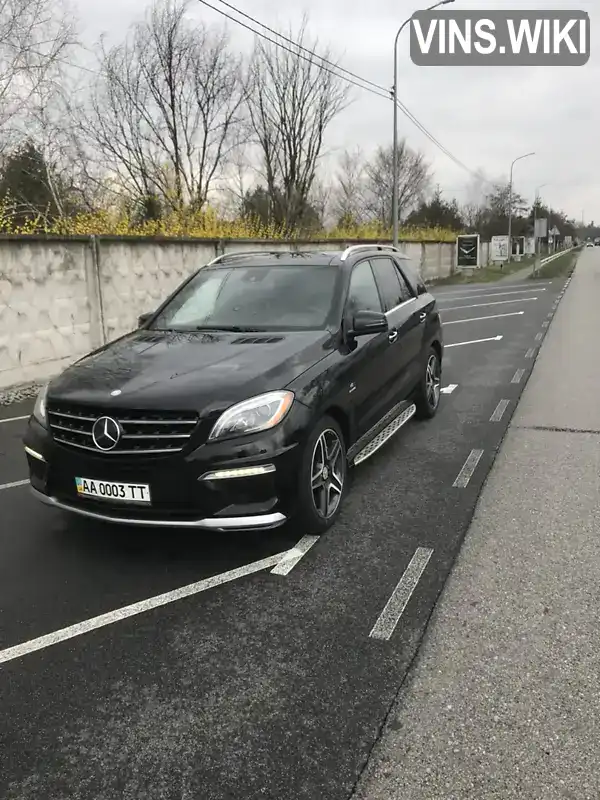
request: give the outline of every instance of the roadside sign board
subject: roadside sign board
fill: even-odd
[[[572,247],[573,243],[573,241],[572,236],[565,236],[564,241],[565,247]]]
[[[532,237],[526,237],[525,240],[524,255],[534,255],[536,251],[535,248],[535,244],[536,240]]]
[[[536,238],[546,238],[548,235],[548,222],[547,218],[540,218],[535,220],[535,229],[534,234]]]
[[[560,232],[558,228],[555,226],[550,230],[550,234],[553,236],[560,236]]]
[[[480,266],[479,251],[480,237],[478,233],[471,235],[458,235],[456,242],[456,263],[457,267],[461,267],[476,268]]]
[[[504,262],[508,260],[509,237],[505,235],[491,237],[490,252],[490,260],[493,262]]]

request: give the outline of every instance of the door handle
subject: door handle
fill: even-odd
[[[426,318],[427,318],[427,314],[426,312],[423,312],[419,314],[419,319],[421,323],[425,322]]]
[[[393,330],[389,332],[388,337],[389,342],[391,343],[395,342],[398,336],[398,332],[397,330]]]

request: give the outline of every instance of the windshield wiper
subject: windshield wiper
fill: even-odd
[[[259,329],[249,327],[239,326],[197,326],[193,329],[197,331],[212,332],[233,332],[238,333],[255,332],[259,332]]]

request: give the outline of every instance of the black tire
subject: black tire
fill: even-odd
[[[419,419],[430,419],[434,417],[439,407],[441,384],[441,378],[442,370],[439,355],[435,348],[431,347],[428,352],[426,358],[422,376],[415,398],[416,412],[415,416]]]
[[[339,516],[348,485],[348,466],[344,438],[339,425],[332,417],[325,416],[316,425],[309,436],[305,446],[299,478],[298,497],[298,506],[295,521],[305,534],[321,535],[333,525]],[[327,446],[325,469],[321,471],[321,477],[324,481],[322,490],[318,492],[318,485],[314,480],[316,470],[322,460],[324,444]],[[318,499],[328,495],[333,502],[334,494],[338,502],[332,503],[333,508],[326,509]],[[340,484],[338,490],[327,493],[327,485]]]

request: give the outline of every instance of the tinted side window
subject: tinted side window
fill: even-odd
[[[404,290],[400,281],[401,277],[396,268],[393,261],[389,258],[375,258],[370,261],[385,303],[386,311],[393,309],[409,298]]]
[[[406,278],[398,267],[396,265],[396,270],[402,289],[403,296],[405,300],[409,300],[415,296],[415,294]]]
[[[411,291],[411,295],[415,296],[423,292],[427,291],[419,271],[415,266],[411,260],[403,259],[400,263],[399,272],[404,278]]]
[[[364,310],[382,312],[381,302],[377,287],[369,261],[363,261],[354,267],[351,277],[347,303],[347,307],[352,313]]]

